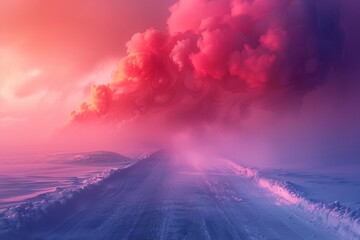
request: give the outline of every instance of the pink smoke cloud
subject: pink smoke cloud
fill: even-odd
[[[127,44],[127,56],[121,59],[110,83],[92,87],[90,103],[82,103],[81,108],[71,114],[71,122],[80,122],[85,119],[93,119],[117,122],[156,111],[171,115],[178,120],[189,121],[230,118],[241,119],[246,112],[246,108],[253,103],[270,97],[277,100],[272,102],[279,105],[292,99],[296,96],[301,97],[319,85],[340,56],[342,43],[342,31],[331,4],[327,7],[319,6],[318,1],[275,0],[270,2],[266,0],[215,0],[211,1],[201,0],[180,0],[170,8],[171,15],[168,19],[168,32],[163,32],[153,29],[149,29],[142,33],[137,33]],[[228,111],[239,111],[238,115]]]

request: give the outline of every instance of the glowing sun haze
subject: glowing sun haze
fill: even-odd
[[[348,160],[360,153],[355,148],[359,140],[356,122],[360,114],[355,105],[358,100],[355,67],[351,65],[357,55],[355,27],[351,24],[356,16],[349,11],[358,5],[355,1],[325,0],[210,0],[115,1],[52,1],[37,0],[0,3],[0,42],[0,146],[16,146],[45,141],[52,136],[47,148],[104,148],[123,150],[138,145],[154,148],[171,145],[187,147],[192,140],[199,147],[241,156],[261,162],[287,159],[291,152],[299,158],[313,159],[336,158],[350,149]],[[334,153],[326,156],[326,146],[334,146]]]
[[[84,2],[78,0],[52,1],[38,0],[32,1],[17,0],[13,1],[1,1],[0,6],[0,145],[6,147],[33,144],[52,135],[55,129],[64,125],[71,110],[77,107],[78,103],[88,97],[88,93],[91,84],[108,81],[117,62],[125,52],[125,43],[135,32],[142,31],[152,26],[162,29],[166,27],[167,10],[171,3],[171,0],[161,0],[156,2],[156,8],[153,8],[153,1],[140,0],[130,1],[111,1],[104,2],[92,0]]]

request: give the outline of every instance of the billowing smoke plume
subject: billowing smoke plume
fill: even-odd
[[[170,8],[171,14],[168,20],[168,32],[164,33],[151,28],[143,33],[136,33],[127,44],[127,54],[119,63],[118,68],[114,71],[111,82],[105,85],[92,86],[90,103],[82,103],[79,109],[71,114],[71,122],[105,121],[118,122],[151,113],[160,113],[186,123],[196,121],[238,121],[248,114],[250,105],[259,103],[271,108],[286,105],[290,105],[323,82],[341,56],[343,34],[340,26],[337,2],[326,0],[180,0]]]

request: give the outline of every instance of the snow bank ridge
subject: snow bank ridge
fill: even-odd
[[[360,210],[353,210],[349,207],[341,205],[338,201],[329,204],[329,203],[316,202],[305,198],[299,189],[292,183],[264,177],[259,171],[253,168],[245,167],[225,159],[223,161],[230,167],[233,173],[239,176],[248,178],[256,182],[258,186],[270,192],[277,197],[281,204],[294,205],[298,209],[306,213],[306,217],[311,221],[319,221],[327,227],[336,231],[342,239],[351,240],[356,240],[360,239]]]
[[[57,209],[62,209],[66,210],[66,205],[77,200],[81,201],[81,197],[85,194],[91,195],[92,191],[96,191],[104,181],[106,179],[122,170],[123,169],[112,169],[107,171],[100,173],[93,177],[83,181],[78,185],[67,188],[61,188],[57,187],[53,192],[42,194],[34,198],[28,200],[27,202],[11,207],[0,213],[0,230],[11,229],[18,230],[26,226],[30,223],[43,219],[48,213]]]

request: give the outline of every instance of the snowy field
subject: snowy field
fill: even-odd
[[[7,169],[0,169],[0,239],[241,239],[293,239],[336,239],[353,240],[360,239],[360,177],[337,174],[322,174],[275,169],[255,169],[243,166],[228,159],[200,160],[159,152],[137,161],[126,158],[116,154],[104,152],[74,154],[62,154],[43,157],[35,171],[25,165],[9,164]]]
[[[122,168],[134,162],[132,160],[117,154],[109,152],[91,152],[89,153],[81,153],[73,154],[65,153],[29,156],[3,159],[0,159],[1,166],[0,169],[0,212],[6,208],[23,202],[30,198],[53,191],[56,189],[75,188],[82,186],[85,180],[101,175],[105,172],[114,168]]]

